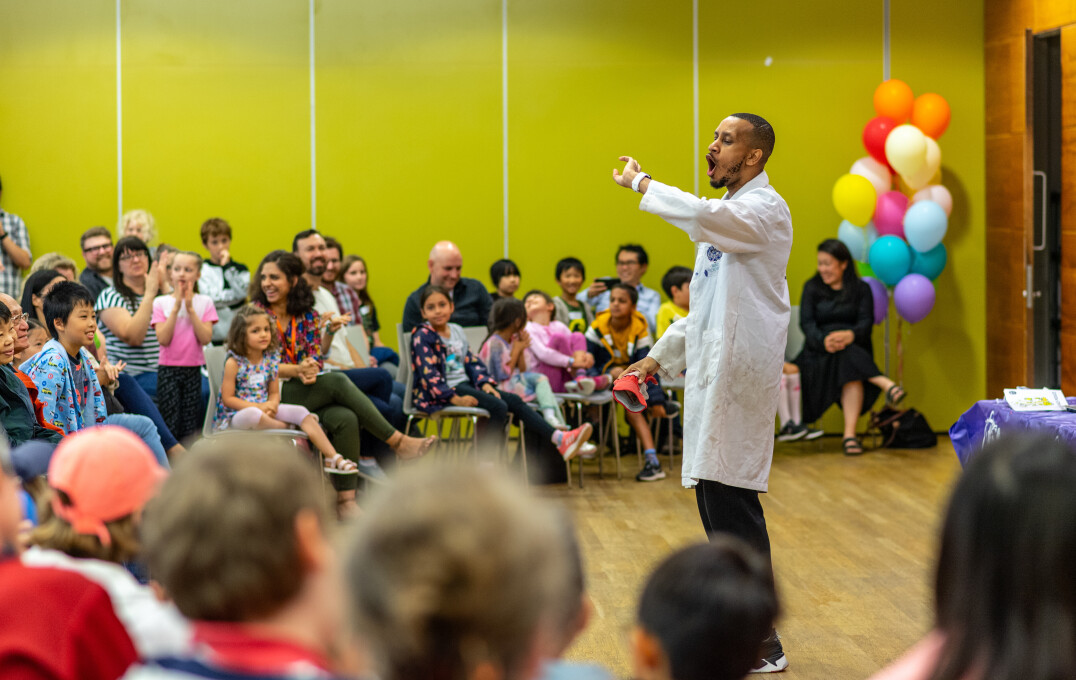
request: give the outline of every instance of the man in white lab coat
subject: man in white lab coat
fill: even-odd
[[[770,543],[758,492],[766,492],[774,442],[773,432],[790,310],[785,273],[792,243],[792,223],[786,202],[769,184],[764,168],[774,146],[774,133],[768,122],[754,114],[735,114],[720,122],[706,156],[711,187],[728,189],[723,199],[703,199],[651,179],[636,160],[625,156],[623,174],[613,170],[615,182],[644,194],[639,209],[654,213],[685,232],[696,247],[694,273],[690,284],[691,314],[669,328],[645,359],[625,370],[672,379],[685,369],[683,484],[695,487],[700,516],[708,534],[733,533],[770,557]],[[775,672],[788,665],[775,633],[763,648],[763,660],[754,672]]]

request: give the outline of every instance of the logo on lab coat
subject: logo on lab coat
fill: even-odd
[[[712,273],[716,274],[720,264],[720,261],[723,256],[723,252],[718,249],[714,246],[710,245],[707,249],[706,254],[710,263],[708,267],[703,270],[703,274],[706,278]]]

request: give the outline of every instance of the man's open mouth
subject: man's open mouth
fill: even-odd
[[[713,177],[716,166],[716,162],[708,153],[705,157],[708,164],[708,168],[707,175]]]

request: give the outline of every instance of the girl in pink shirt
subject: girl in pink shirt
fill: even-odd
[[[583,333],[573,333],[561,322],[552,320],[554,305],[551,296],[539,290],[532,290],[527,293],[524,299],[528,320],[526,331],[532,340],[526,350],[527,370],[541,373],[547,376],[554,392],[568,392],[586,394],[609,387],[609,379],[604,375],[596,378],[586,377],[586,369],[594,365],[594,356],[586,351],[587,345]]]
[[[195,293],[195,286],[200,274],[202,259],[196,252],[177,252],[173,258],[170,277],[173,290],[171,294],[157,297],[153,303],[151,322],[160,344],[157,397],[158,407],[167,426],[178,440],[199,431],[205,416],[205,407],[202,397],[202,383],[201,368],[205,363],[203,347],[211,341],[213,324],[219,319],[211,297]]]

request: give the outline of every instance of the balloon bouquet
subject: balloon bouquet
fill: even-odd
[[[941,150],[936,140],[945,132],[950,120],[950,108],[944,97],[930,92],[915,98],[909,85],[894,78],[879,84],[872,99],[877,116],[867,122],[861,138],[869,155],[854,162],[849,172],[838,179],[833,189],[833,203],[842,220],[836,236],[849,248],[864,281],[870,285],[874,298],[874,323],[879,324],[887,318],[889,297],[887,287],[893,289],[893,301],[900,318],[914,324],[929,315],[935,301],[934,282],[947,264],[947,252],[943,242],[952,208],[952,195],[941,183]]]

